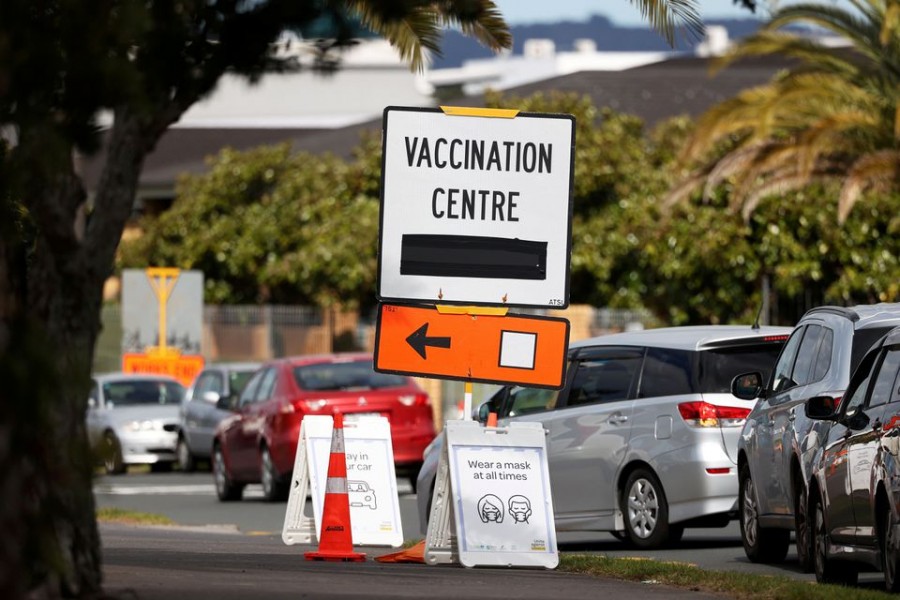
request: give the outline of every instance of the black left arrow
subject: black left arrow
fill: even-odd
[[[426,346],[445,348],[451,348],[451,337],[427,337],[428,322],[426,323],[406,338],[407,343],[424,359],[426,359]]]

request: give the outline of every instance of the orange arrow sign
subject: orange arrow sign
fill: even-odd
[[[375,369],[381,372],[508,384],[519,384],[557,389],[563,386],[570,324],[564,318],[509,314],[504,316],[461,314],[444,314],[433,308],[383,304],[379,307],[375,346]]]

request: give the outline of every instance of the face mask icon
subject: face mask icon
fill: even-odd
[[[532,513],[530,502],[525,496],[519,495],[515,495],[509,498],[509,513],[513,518],[515,523],[528,523],[528,519]]]
[[[498,497],[492,494],[487,494],[480,499],[477,506],[478,512],[482,522],[486,523],[491,522],[502,523],[504,516],[504,506],[502,500]]]

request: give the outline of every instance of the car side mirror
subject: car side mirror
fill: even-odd
[[[218,405],[218,404],[222,397],[218,392],[212,390],[203,392],[202,397],[201,395],[202,400],[212,404]]]
[[[481,404],[478,407],[473,413],[473,419],[481,423],[486,423],[490,412],[490,401],[486,401]]]
[[[89,396],[88,401],[88,408],[92,409],[97,407],[97,402],[95,398]]]
[[[862,430],[868,427],[870,421],[869,417],[861,407],[854,407],[847,410],[840,422],[850,429],[856,431]]]
[[[731,386],[731,391],[734,396],[740,399],[747,400],[757,400],[761,395],[763,390],[762,375],[756,372],[737,375],[732,381]]]
[[[222,410],[234,412],[236,410],[237,402],[237,396],[229,396],[219,397],[215,403],[216,408]],[[217,396],[220,394],[213,392],[211,392]]]
[[[834,420],[838,412],[840,398],[836,398],[831,396],[816,396],[807,401],[804,408],[806,416],[811,419],[823,421],[830,420]]]

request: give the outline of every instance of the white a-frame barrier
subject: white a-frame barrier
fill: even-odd
[[[425,562],[432,565],[458,562],[465,566],[510,566],[555,568],[559,562],[544,430],[541,423],[515,423],[499,428],[484,427],[473,421],[448,421],[446,425],[426,538]]]
[[[351,414],[345,416],[343,429],[347,470],[347,484],[350,503],[351,532],[354,545],[402,546],[403,538],[389,419],[381,416],[355,417]],[[333,420],[332,416],[305,416],[302,421],[282,534],[284,544],[315,544],[319,538],[332,436]],[[312,499],[313,515],[307,515],[305,510],[307,495]]]

